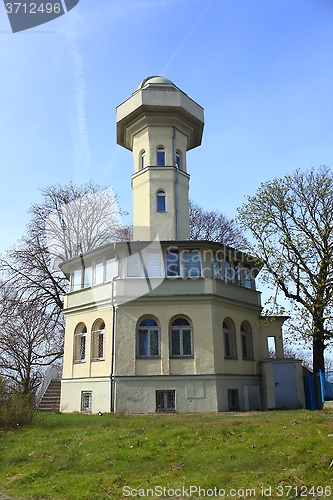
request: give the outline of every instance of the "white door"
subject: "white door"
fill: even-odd
[[[286,407],[297,406],[299,402],[298,400],[297,391],[295,371],[295,363],[274,363],[273,366],[274,381],[275,387],[275,393],[276,407]]]

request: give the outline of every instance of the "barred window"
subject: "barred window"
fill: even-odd
[[[86,338],[87,330],[86,326],[82,323],[76,327],[74,335],[74,361],[79,362],[84,362],[86,359]]]
[[[156,412],[173,412],[176,410],[175,405],[175,391],[173,390],[170,390],[166,391],[156,391]]]
[[[90,413],[92,410],[92,392],[90,391],[82,391],[81,394],[81,412],[85,412]]]
[[[193,352],[192,345],[192,329],[191,325],[187,319],[182,317],[178,318],[172,322],[170,334],[170,348],[171,356],[192,356]]]
[[[92,331],[92,358],[93,360],[97,360],[104,359],[105,357],[105,324],[106,323],[98,321],[100,322],[95,322],[95,324]]]

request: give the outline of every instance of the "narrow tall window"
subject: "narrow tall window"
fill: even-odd
[[[139,252],[137,252],[130,255],[128,255],[126,260],[127,262],[127,278],[141,278],[143,273],[141,257]]]
[[[236,344],[235,331],[232,321],[230,319],[226,319],[223,323],[223,332],[224,348],[224,352],[225,358],[230,358],[234,359],[237,358]]]
[[[198,250],[185,250],[183,253],[184,277],[189,278],[195,278],[201,276],[201,260],[200,251]]]
[[[159,356],[159,327],[156,321],[152,318],[146,318],[141,321],[138,327],[137,335],[138,343],[138,351],[137,349],[138,356],[156,357]]]
[[[103,263],[103,257],[96,259],[94,269],[94,284],[98,284],[103,283],[104,268]]]
[[[74,361],[78,362],[82,362],[85,361],[86,357],[86,336],[87,330],[86,326],[82,323],[76,327],[74,335]]]
[[[169,277],[179,277],[180,275],[180,260],[179,251],[177,250],[170,250],[166,252],[166,276]]]
[[[182,160],[180,151],[177,151],[176,154],[176,165],[181,171],[182,167]]]
[[[179,318],[174,320],[171,326],[170,339],[171,348],[170,351],[172,356],[192,356],[192,329],[190,324],[188,320],[184,318]]]
[[[250,325],[247,322],[243,322],[240,329],[241,337],[242,355],[243,359],[253,359],[253,350],[252,333]]]
[[[235,283],[235,284],[240,285],[242,284],[241,275],[241,267],[239,262],[235,260],[234,265]]]
[[[91,262],[89,263],[85,263],[84,272],[84,288],[89,287],[91,286],[92,282],[92,264]]]
[[[164,191],[163,190],[159,190],[157,193],[157,198],[156,202],[157,206],[157,211],[160,212],[165,212],[166,210],[166,195]]]
[[[158,147],[157,150],[157,166],[165,166],[165,151],[163,147]]]
[[[144,169],[146,166],[146,155],[145,151],[142,151],[140,155],[140,169]]]
[[[81,266],[78,266],[74,268],[72,273],[71,276],[71,291],[75,291],[81,289],[82,283],[82,275]]]
[[[230,261],[229,260],[225,260],[224,263],[224,280],[228,283],[232,283],[233,279],[232,273],[233,274]]]
[[[247,288],[251,289],[252,287],[251,270],[250,265],[245,263],[243,271],[244,273],[244,286]]]
[[[105,324],[102,320],[98,320],[94,325],[92,332],[92,359],[95,360],[99,360],[104,359],[105,355],[104,353],[105,335]]]
[[[149,248],[146,252],[145,256],[145,260],[146,272],[147,278],[158,278],[162,277],[162,256],[161,251],[155,250],[149,250]]]

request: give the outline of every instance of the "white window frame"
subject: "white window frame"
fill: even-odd
[[[137,329],[137,358],[160,358],[160,328],[158,322],[155,318],[151,317],[147,317],[141,319],[138,324]],[[147,353],[140,353],[140,335],[145,332],[147,333]],[[157,354],[151,354],[151,332],[157,332]],[[141,325],[146,320],[153,320],[157,325]]]
[[[74,335],[74,362],[77,363],[81,363],[86,362],[87,350],[87,329],[85,325],[83,325],[79,328],[77,327],[75,332]],[[84,357],[82,354],[82,349],[84,353]]]
[[[172,320],[170,327],[170,358],[193,358],[193,332],[192,325],[189,319],[185,317],[181,316]],[[184,354],[184,339],[183,332],[189,330],[190,332],[190,354]],[[173,354],[173,332],[179,331],[179,350],[180,354]],[[174,322],[179,319],[183,319],[189,323],[188,325],[174,325]]]
[[[105,323],[101,322],[98,327],[98,328],[93,329],[91,333],[91,358],[93,361],[98,360],[104,360],[105,358]],[[102,339],[102,356],[98,355],[100,354],[100,342]]]

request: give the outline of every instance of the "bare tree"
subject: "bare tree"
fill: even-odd
[[[59,262],[70,258],[112,241],[122,239],[127,230],[122,227],[116,198],[111,190],[102,188],[90,182],[81,186],[76,186],[71,183],[66,186],[55,185],[42,190],[44,201],[39,204],[33,204],[30,210],[32,218],[28,226],[26,235],[19,241],[18,245],[10,249],[0,260],[0,270],[3,274],[3,283],[14,287],[20,301],[33,300],[37,295],[45,307],[56,305],[61,310],[64,296],[68,289],[68,281],[60,271],[58,266]]]
[[[206,211],[196,203],[190,201],[189,206],[190,234],[190,238],[194,240],[207,240],[219,242],[240,250],[244,248],[245,245],[244,238],[241,231],[235,222],[229,219],[223,214],[218,211]]]
[[[46,306],[40,301],[38,296],[33,300],[21,302],[14,290],[8,287],[2,287],[0,297],[0,370],[1,376],[8,380],[13,388],[24,394],[29,394],[35,390],[38,385],[46,367],[63,355],[63,327],[60,317],[61,312],[56,307],[52,309]]]
[[[313,168],[305,173],[298,171],[291,175],[262,184],[254,196],[248,197],[248,201],[239,210],[239,221],[243,229],[250,231],[255,242],[250,250],[264,265],[262,276],[265,281],[275,285],[293,305],[293,331],[303,338],[310,339],[312,343],[314,372],[324,371],[324,350],[332,338],[333,326],[333,175],[328,167],[322,166],[318,171]]]

